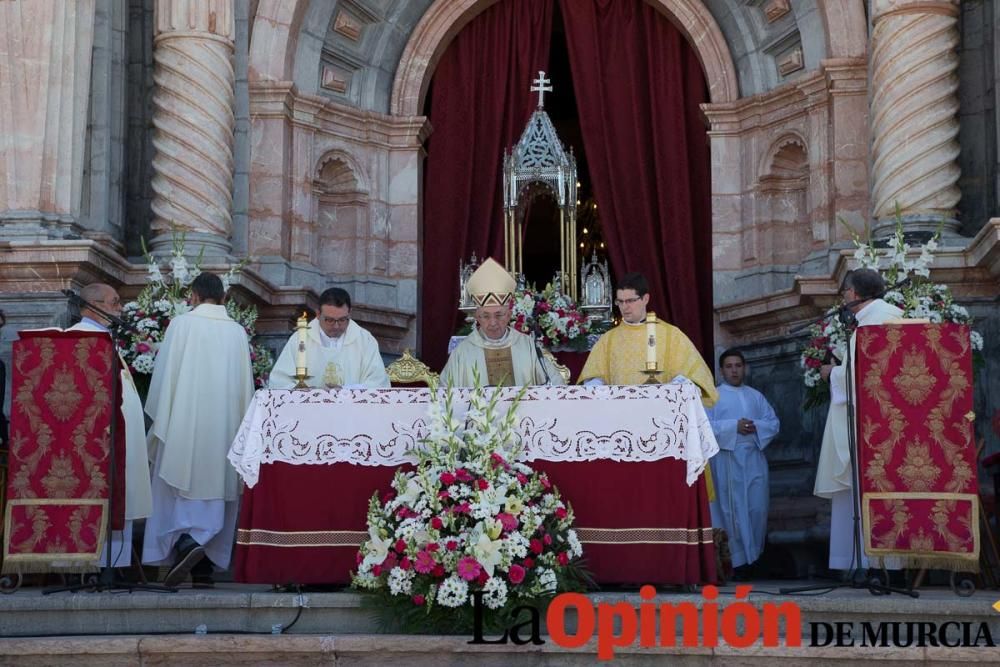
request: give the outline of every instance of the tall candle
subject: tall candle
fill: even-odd
[[[299,343],[296,353],[296,369],[307,369],[307,364],[306,345],[308,330],[308,325],[307,314],[303,313],[301,317],[297,319],[297,330]]]
[[[647,369],[651,370],[656,369],[657,365],[656,336],[656,314],[651,311],[647,313],[646,322],[647,346],[646,353],[646,361]]]

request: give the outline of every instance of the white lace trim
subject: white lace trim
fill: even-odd
[[[688,383],[667,385],[609,386],[541,386],[528,388],[518,407],[518,430],[524,445],[523,461],[571,461],[611,460],[625,462],[653,461],[668,457],[687,462],[686,483],[692,486],[718,448],[696,385]],[[295,464],[322,464],[345,463],[375,466],[396,466],[413,461],[411,453],[427,433],[425,418],[430,396],[429,389],[387,389],[319,390],[261,390],[256,393],[227,456],[249,487],[256,485],[261,464],[276,462]],[[470,390],[457,388],[453,403],[460,415]],[[501,402],[510,402],[520,389],[506,387],[486,390],[501,392]]]

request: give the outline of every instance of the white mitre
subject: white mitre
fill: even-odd
[[[512,304],[516,287],[516,281],[500,264],[491,258],[487,258],[468,279],[466,289],[468,293],[477,307],[499,305],[508,305]]]

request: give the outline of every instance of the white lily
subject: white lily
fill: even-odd
[[[494,572],[494,568],[500,565],[502,541],[498,540],[494,541],[485,533],[479,533],[478,538],[472,543],[473,554],[482,566],[485,571],[492,577]]]
[[[388,555],[388,551],[392,542],[389,538],[383,538],[376,527],[370,525],[369,530],[369,541],[364,560],[361,568],[366,569],[372,565],[381,564]]]

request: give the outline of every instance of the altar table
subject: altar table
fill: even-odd
[[[525,393],[517,409],[517,430],[525,446],[521,459],[547,474],[573,509],[588,568],[598,583],[695,584],[715,581],[715,562],[703,469],[718,449],[695,385],[686,383],[621,387],[531,387]],[[257,391],[228,455],[246,483],[237,534],[235,576],[241,582],[284,584],[348,583],[359,545],[367,539],[366,516],[371,494],[387,492],[396,469],[413,461],[409,453],[425,437],[429,389]],[[511,400],[519,390],[499,387],[502,402]],[[470,390],[454,390],[460,411]]]

